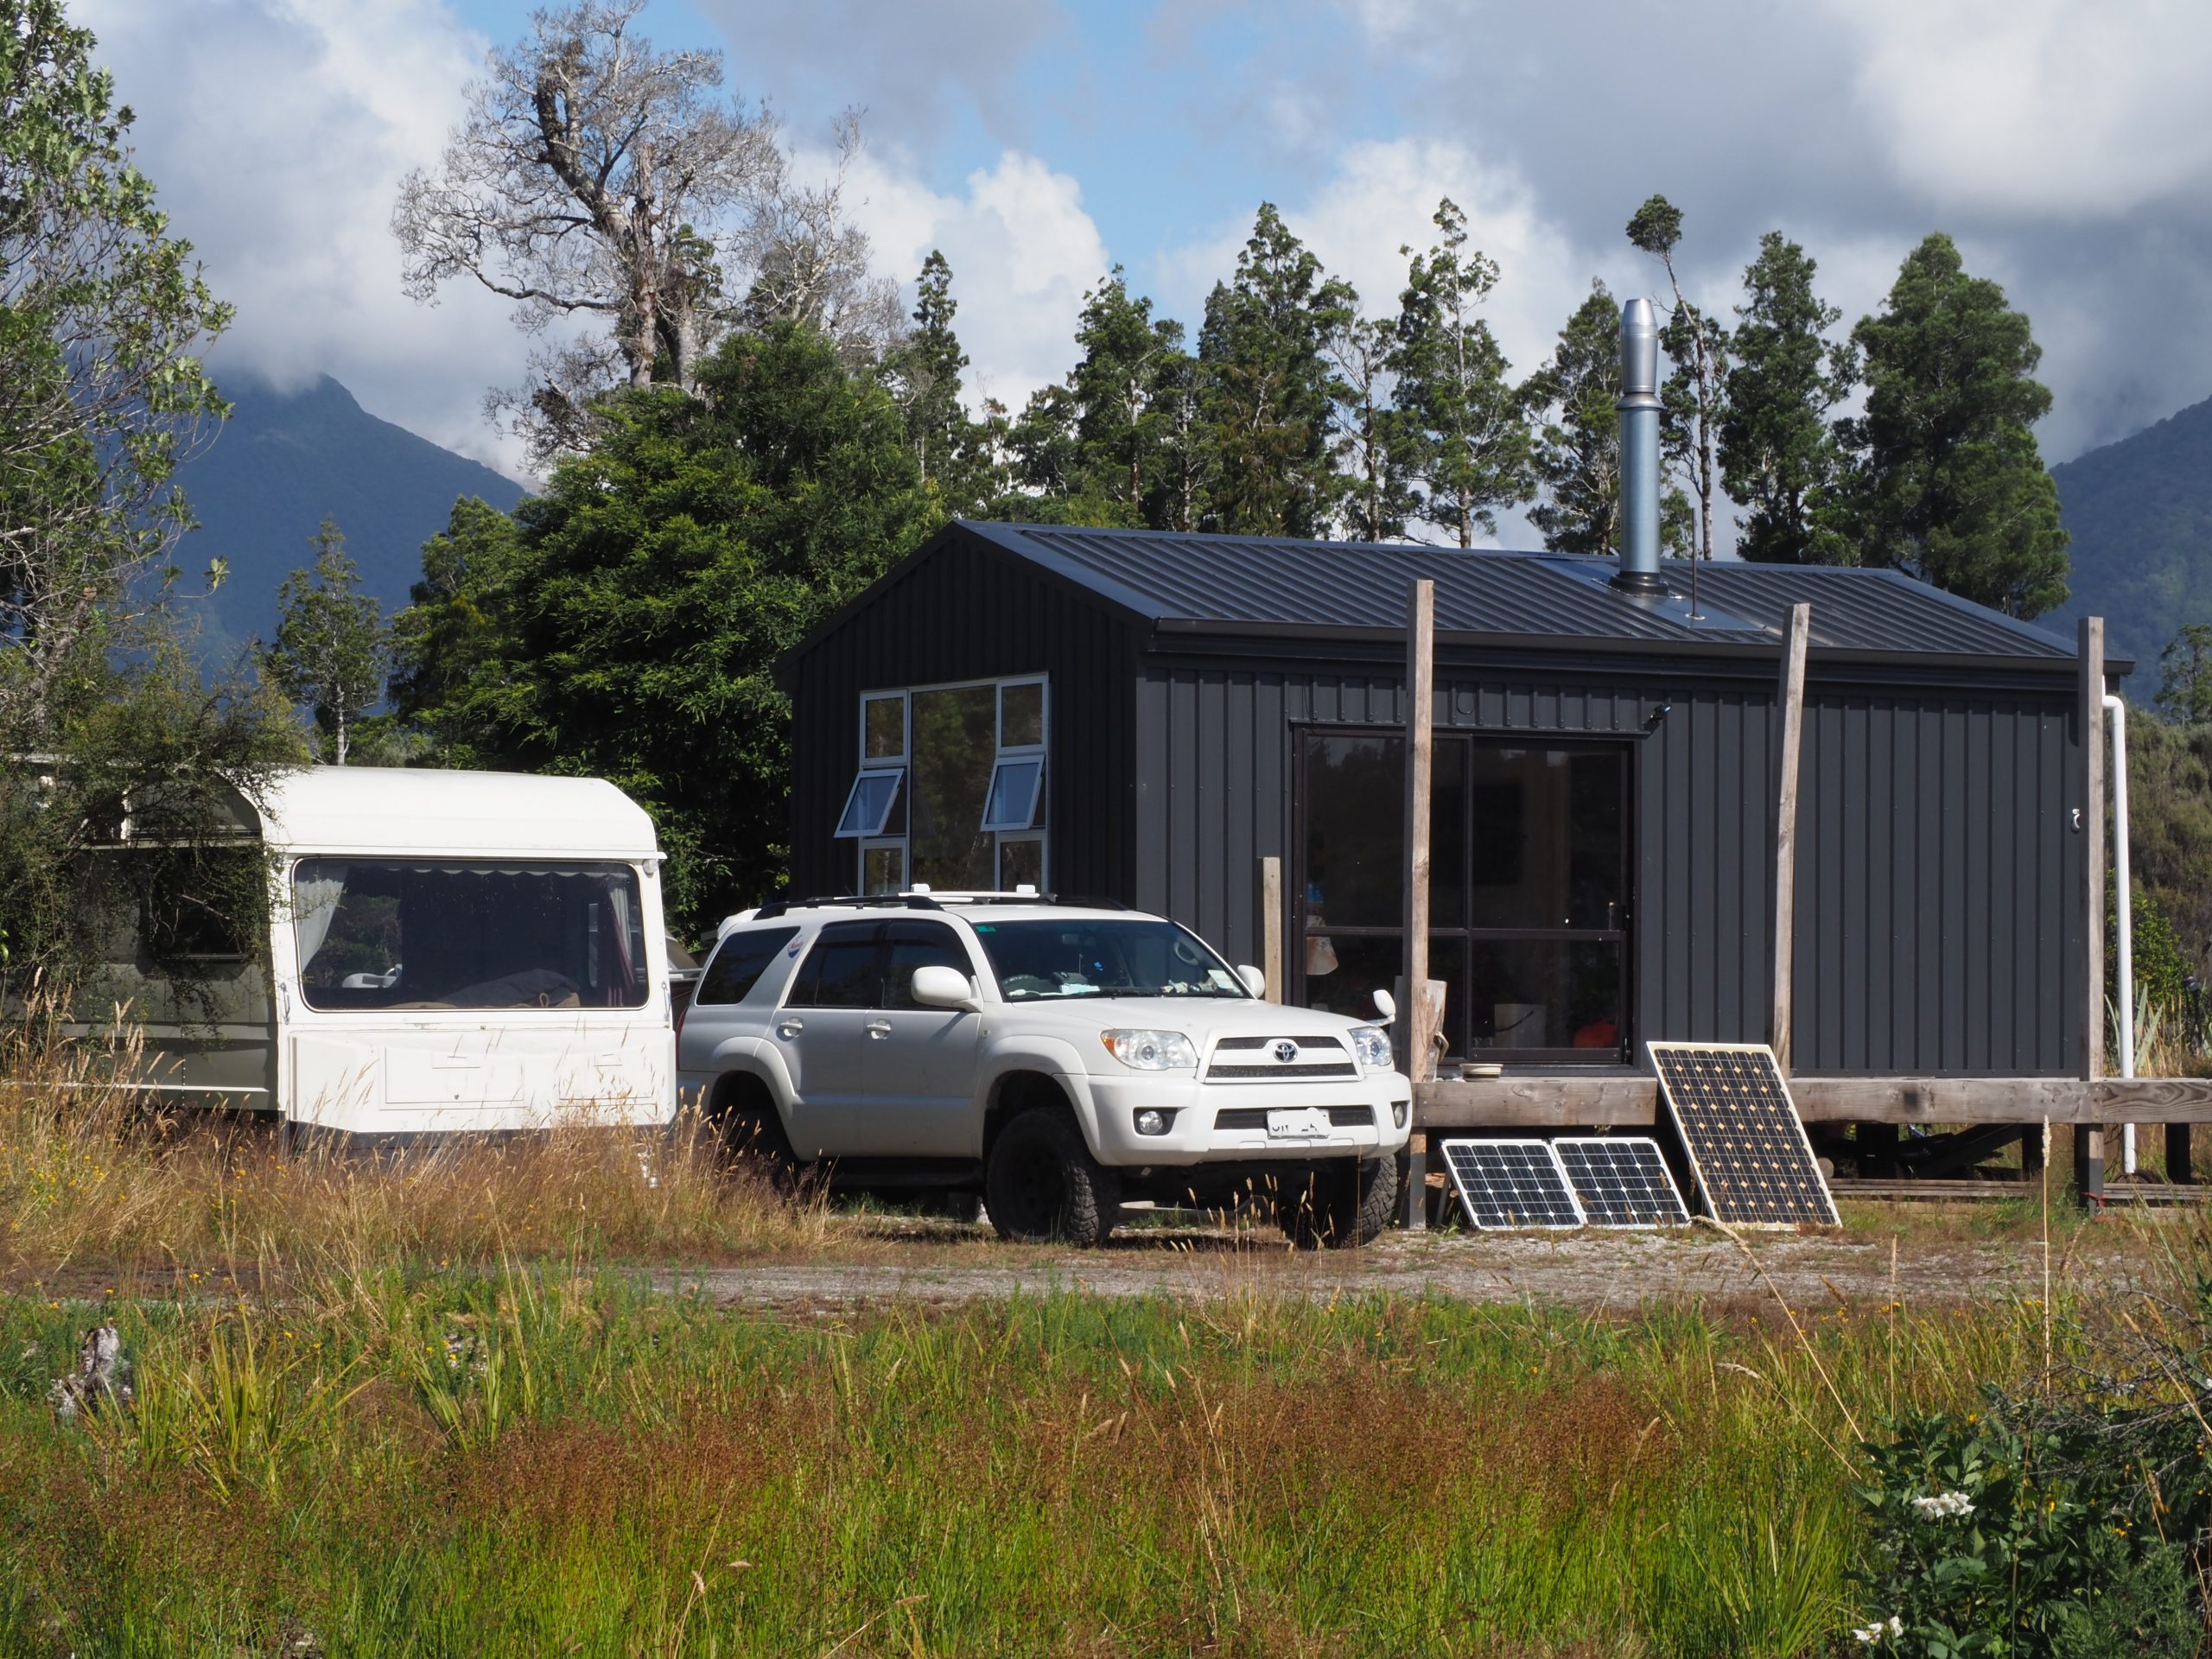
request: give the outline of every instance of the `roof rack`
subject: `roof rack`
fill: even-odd
[[[1068,896],[1030,891],[954,890],[937,891],[925,887],[894,893],[830,895],[772,900],[747,917],[748,920],[769,920],[795,910],[840,907],[903,907],[918,910],[941,911],[950,906],[1039,906],[1120,911],[1131,908],[1118,899],[1077,895]]]

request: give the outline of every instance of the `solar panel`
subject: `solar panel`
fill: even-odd
[[[1695,1178],[1715,1218],[1727,1224],[1839,1225],[1834,1202],[1770,1049],[1763,1045],[1652,1043],[1649,1044],[1662,1095],[1681,1137]]]
[[[1584,1225],[1584,1216],[1548,1142],[1541,1141],[1442,1141],[1440,1149],[1466,1215],[1474,1226],[1486,1230],[1529,1228],[1571,1229]]]
[[[1688,1224],[1688,1213],[1657,1142],[1646,1136],[1601,1136],[1598,1137],[1561,1137],[1552,1141],[1553,1149],[1591,1226],[1642,1228]]]

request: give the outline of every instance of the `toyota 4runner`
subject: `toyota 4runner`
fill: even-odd
[[[810,1176],[842,1188],[912,1192],[973,1217],[978,1195],[1001,1236],[1096,1244],[1114,1229],[1125,1199],[1215,1208],[1263,1205],[1300,1244],[1366,1243],[1389,1221],[1398,1187],[1397,1155],[1408,1141],[1411,1090],[1381,1026],[1262,1001],[1257,970],[1234,968],[1181,925],[1130,911],[1017,894],[950,894],[918,890],[903,895],[773,904],[727,921],[678,1032],[684,1096],[785,1185]]]

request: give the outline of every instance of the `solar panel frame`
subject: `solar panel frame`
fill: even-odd
[[[1840,1217],[1797,1109],[1769,1045],[1650,1041],[1647,1044],[1661,1094],[1676,1128],[1696,1184],[1714,1218],[1732,1226],[1840,1225]],[[1795,1178],[1799,1190],[1789,1197],[1815,1201],[1798,1204],[1796,1213],[1750,1184],[1732,1180],[1730,1166],[1744,1155],[1738,1147],[1733,1154],[1708,1122],[1716,1108],[1696,1085],[1713,1083],[1712,1076],[1698,1076],[1698,1067],[1725,1069],[1729,1075],[1719,1080],[1725,1091],[1751,1085],[1772,1098],[1728,1103],[1728,1110],[1756,1112],[1780,1104],[1788,1130],[1771,1120],[1759,1126],[1766,1141],[1752,1149],[1755,1158],[1783,1159],[1793,1154],[1801,1161]],[[1789,1174],[1788,1171],[1754,1172],[1753,1182],[1768,1174]],[[1746,1067],[1738,1057],[1750,1057],[1759,1064]],[[1715,1185],[1716,1165],[1722,1179]]]
[[[1689,1211],[1658,1141],[1649,1136],[1604,1135],[1600,1136],[1560,1136],[1552,1141],[1553,1150],[1591,1227],[1614,1230],[1652,1230],[1689,1224]],[[1618,1173],[1621,1154],[1639,1154],[1633,1168],[1647,1190],[1644,1194],[1631,1196],[1630,1202],[1656,1212],[1652,1219],[1614,1219],[1592,1204],[1593,1193],[1580,1179],[1572,1156],[1586,1149],[1600,1151],[1611,1173]],[[1605,1201],[1603,1192],[1595,1195],[1600,1204]]]
[[[1541,1139],[1497,1140],[1455,1139],[1439,1143],[1448,1177],[1459,1198],[1463,1214],[1480,1231],[1532,1230],[1569,1231],[1586,1225],[1586,1218],[1573,1189],[1548,1141]],[[1485,1220],[1481,1202],[1471,1191],[1459,1153],[1478,1160],[1483,1154],[1503,1154],[1520,1153],[1534,1167],[1522,1173],[1548,1175],[1556,1185],[1558,1198],[1564,1200],[1564,1213],[1573,1219],[1518,1219],[1518,1212],[1507,1205],[1494,1206],[1499,1219]],[[1548,1203],[1548,1211],[1558,1215],[1560,1206]],[[1484,1198],[1492,1197],[1486,1186]]]

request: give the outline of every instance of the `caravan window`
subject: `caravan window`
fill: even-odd
[[[317,1009],[474,1009],[638,1007],[645,1002],[649,983],[636,873],[618,863],[313,859],[296,866],[290,894],[303,1000]]]

